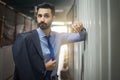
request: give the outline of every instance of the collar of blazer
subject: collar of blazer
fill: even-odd
[[[45,59],[43,57],[42,50],[40,44],[40,42],[38,34],[36,30],[32,30],[31,33],[32,31],[32,37],[31,37],[35,46],[35,47],[38,51],[42,59]],[[39,46],[39,47],[38,48],[38,46]]]

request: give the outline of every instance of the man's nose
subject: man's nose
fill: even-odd
[[[42,16],[41,21],[44,22],[45,20],[44,16],[43,18]]]

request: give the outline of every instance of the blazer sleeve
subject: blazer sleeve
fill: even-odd
[[[35,78],[33,74],[31,65],[29,59],[28,53],[25,40],[25,36],[20,34],[19,34],[16,39],[13,45],[12,49],[13,53],[13,57],[15,65],[15,71],[14,75],[15,73],[14,79],[17,80],[35,80]]]

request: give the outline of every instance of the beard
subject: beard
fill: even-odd
[[[40,22],[39,24],[38,22],[38,26],[43,30],[47,29],[51,26],[47,25],[48,24],[44,22]]]

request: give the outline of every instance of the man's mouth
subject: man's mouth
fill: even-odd
[[[41,27],[46,26],[48,25],[45,23],[41,23],[39,24]]]

